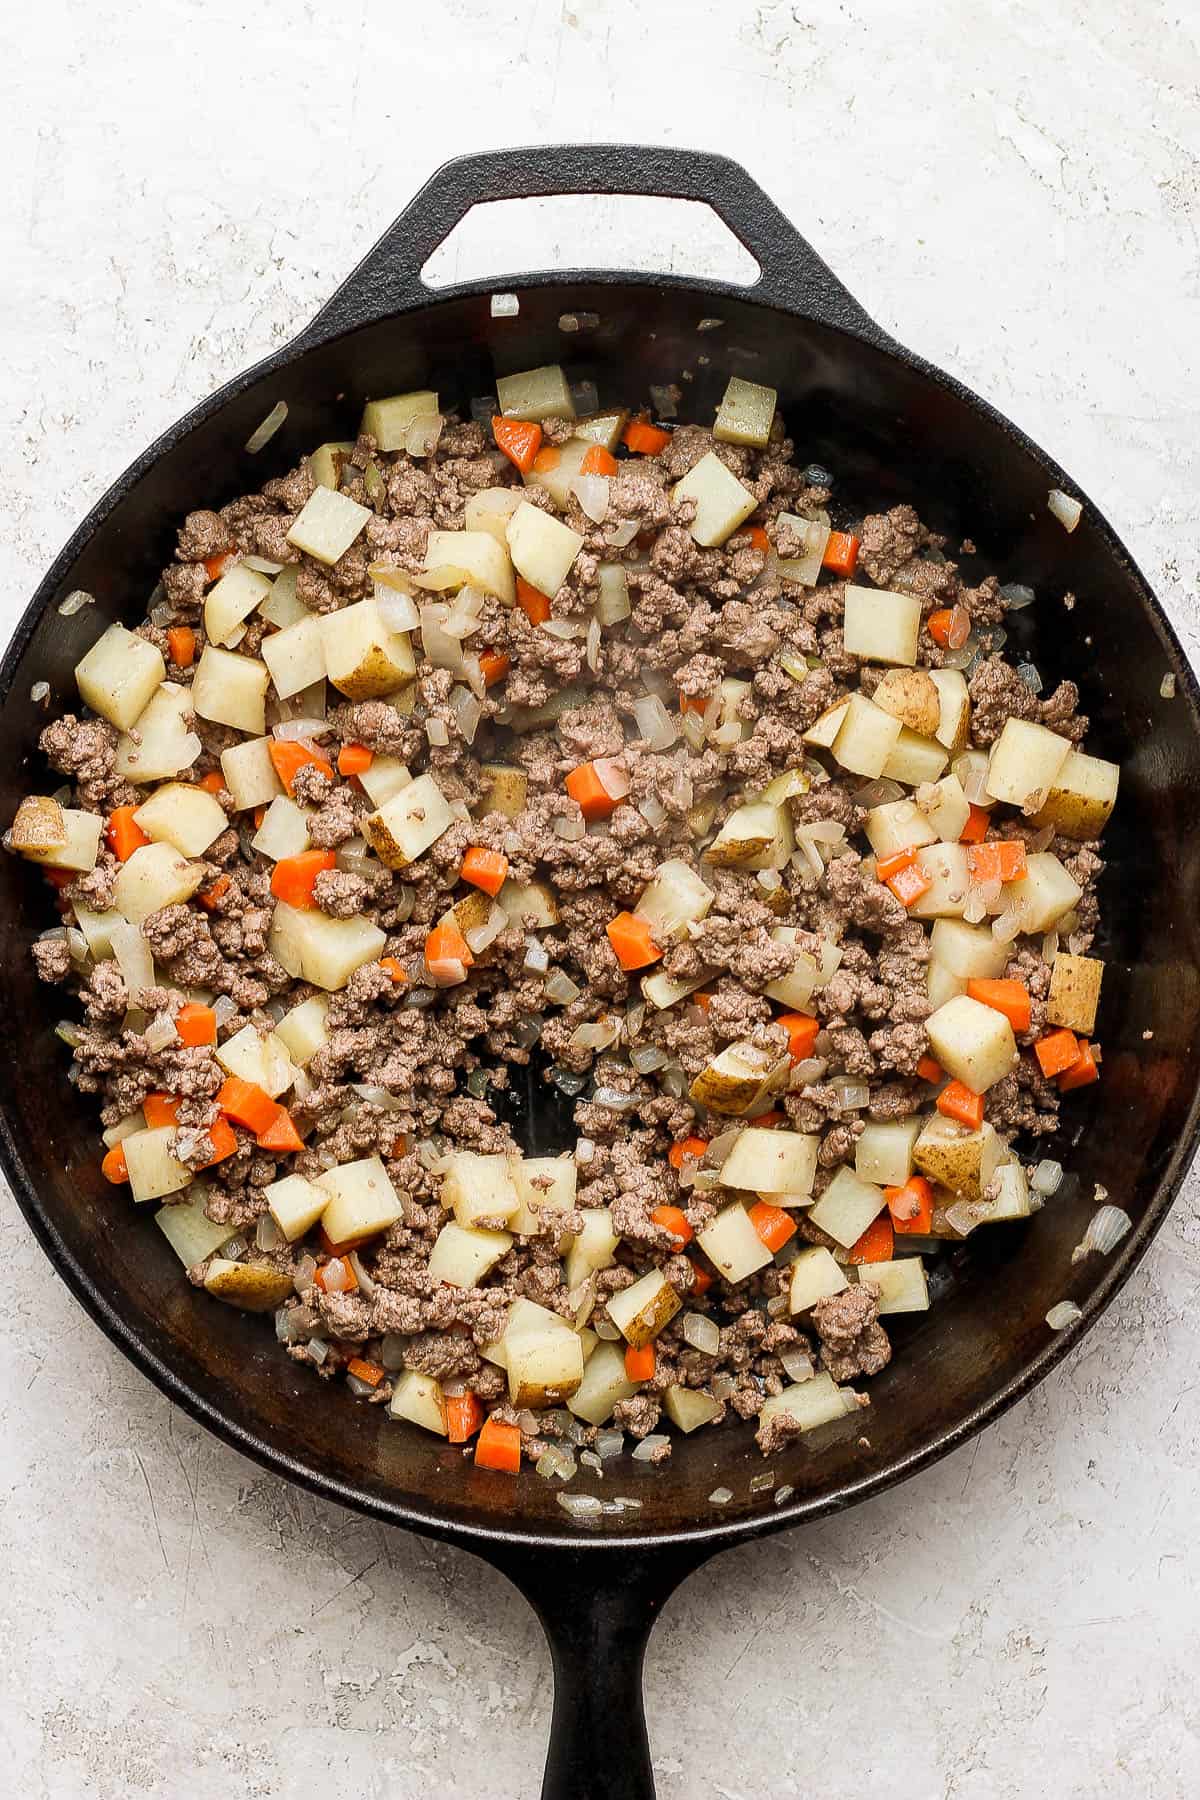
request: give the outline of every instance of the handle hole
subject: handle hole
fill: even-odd
[[[703,202],[637,196],[566,195],[478,203],[455,226],[422,268],[421,280],[433,290],[467,280],[503,275],[512,271],[585,267],[589,269],[633,269],[649,273],[672,273],[748,287],[760,278],[760,265],[719,217]]]

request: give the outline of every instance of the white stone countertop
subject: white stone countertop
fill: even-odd
[[[863,0],[805,6],[766,0],[531,0],[520,9],[452,0],[397,6],[43,0],[0,17],[4,200],[0,215],[0,594],[6,631],[65,535],[134,455],[189,405],[299,327],[444,156],[515,141],[653,139],[723,150],[743,160],[884,327],[997,402],[1065,464],[1130,544],[1194,653],[1197,647],[1199,14],[1182,6]],[[1200,1243],[1193,1182],[1133,1280],[1063,1369],[961,1453],[850,1515],[725,1555],[673,1599],[650,1647],[646,1697],[662,1800],[850,1800],[867,1793],[895,1800],[1139,1800],[1200,1790],[1195,1602]],[[268,1478],[179,1415],[109,1345],[58,1285],[7,1195],[0,1198],[0,1764],[4,1790],[28,1800],[432,1800],[520,1800],[538,1793],[551,1687],[548,1658],[532,1616],[505,1582],[468,1556],[383,1529]],[[441,260],[447,274],[595,259],[721,272],[720,232],[643,226],[635,209],[579,205],[467,230]]]

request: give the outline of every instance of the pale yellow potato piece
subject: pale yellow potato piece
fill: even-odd
[[[430,1254],[428,1266],[429,1275],[434,1280],[465,1288],[476,1287],[512,1246],[512,1236],[506,1232],[463,1227],[451,1220],[441,1230]]]
[[[924,1125],[914,1147],[914,1162],[923,1174],[951,1192],[969,1199],[978,1199],[989,1184],[1000,1162],[1003,1148],[993,1126],[986,1121],[977,1131],[939,1114],[933,1114]]]
[[[886,1204],[881,1186],[865,1181],[847,1166],[842,1166],[807,1216],[812,1223],[825,1232],[844,1248],[851,1248]]]
[[[616,1342],[600,1340],[587,1360],[579,1388],[567,1402],[568,1409],[576,1416],[595,1426],[604,1425],[611,1417],[615,1407],[620,1401],[632,1398],[637,1390],[627,1375],[624,1358],[624,1345]]]
[[[227,827],[226,815],[213,795],[195,785],[170,783],[157,788],[149,798],[139,806],[134,815],[135,822],[151,840],[166,842],[187,857],[201,857]]]
[[[792,1204],[810,1195],[816,1170],[819,1141],[817,1136],[784,1129],[765,1128],[749,1125],[741,1133],[721,1168],[721,1184],[726,1187],[774,1196],[786,1196]]]
[[[687,1434],[714,1420],[722,1411],[722,1404],[704,1390],[684,1387],[678,1384],[673,1384],[667,1388],[663,1400],[664,1410],[671,1421],[681,1432]]]
[[[802,1432],[813,1430],[856,1411],[858,1403],[852,1390],[839,1388],[828,1374],[823,1371],[805,1382],[787,1386],[778,1396],[768,1396],[759,1415],[760,1425],[776,1417],[790,1418]]]
[[[273,740],[264,736],[235,745],[221,753],[220,761],[223,779],[239,811],[253,809],[268,804],[284,791],[270,757],[270,748]]]
[[[849,700],[838,703],[821,714],[811,727],[803,733],[802,741],[816,748],[832,749],[849,709]]]
[[[954,998],[936,1010],[925,1022],[933,1055],[947,1073],[977,1094],[984,1093],[1011,1072],[1017,1060],[1017,1051],[1012,1026],[1004,1014],[965,995]]]
[[[191,1170],[179,1162],[173,1154],[176,1132],[173,1124],[132,1133],[122,1141],[132,1198],[138,1204],[187,1188],[194,1178]]]
[[[155,1214],[155,1221],[185,1268],[190,1268],[208,1258],[235,1234],[235,1228],[227,1223],[217,1225],[205,1215],[202,1192],[200,1198],[187,1202],[168,1203]]]
[[[680,1309],[680,1298],[660,1269],[653,1269],[632,1284],[612,1295],[607,1303],[607,1313],[632,1347],[639,1348],[651,1342]]]
[[[847,1279],[831,1252],[825,1246],[815,1246],[799,1252],[791,1264],[789,1272],[789,1311],[793,1315],[807,1311],[817,1301],[843,1291],[848,1285]]]
[[[262,661],[208,645],[202,652],[191,690],[192,709],[198,717],[229,726],[253,736],[263,736],[266,728],[265,699],[271,673]]]
[[[143,784],[177,775],[192,765],[202,752],[201,739],[191,730],[192,702],[190,689],[164,681],[152,696],[144,711],[137,718],[131,732],[124,732],[118,739],[114,755],[114,771],[132,783]]]
[[[576,435],[587,440],[591,444],[598,444],[612,453],[616,451],[628,418],[628,411],[624,409],[580,417],[575,424]]]
[[[152,843],[140,847],[119,867],[114,886],[114,906],[130,923],[139,925],[152,914],[168,906],[186,901],[200,885],[203,878],[203,865],[190,861],[171,845],[166,843]]]
[[[583,546],[584,538],[560,520],[526,502],[514,512],[507,528],[507,544],[513,566],[520,575],[541,593],[551,598],[559,591]]]
[[[512,1179],[520,1199],[520,1207],[509,1221],[510,1228],[518,1234],[529,1235],[538,1233],[554,1222],[549,1215],[571,1211],[575,1204],[577,1189],[577,1169],[573,1156],[568,1153],[557,1157],[513,1157],[511,1167]]]
[[[734,1201],[722,1209],[711,1222],[697,1234],[697,1241],[709,1259],[728,1282],[738,1283],[771,1263],[772,1255],[756,1232],[745,1208],[740,1201]]]
[[[487,532],[502,546],[507,556],[507,526],[514,512],[524,503],[523,490],[519,487],[504,488],[488,488],[467,497],[464,513],[464,529],[469,532]]]
[[[885,761],[883,772],[885,778],[896,780],[912,787],[937,781],[947,767],[949,752],[935,739],[920,736],[903,726],[899,738]]]
[[[375,438],[378,450],[383,454],[405,449],[409,428],[419,419],[439,412],[439,399],[436,391],[420,390],[369,401],[365,406],[359,430],[361,435],[369,435]]]
[[[512,1174],[509,1157],[503,1153],[482,1154],[466,1151],[455,1151],[448,1156],[441,1183],[441,1204],[452,1211],[462,1226],[472,1226],[485,1222],[507,1223],[520,1209],[521,1202]]]
[[[1104,968],[1103,962],[1096,958],[1075,955],[1059,950],[1052,965],[1050,986],[1044,1015],[1050,1024],[1065,1027],[1088,1037],[1094,1030]]]
[[[537,368],[497,378],[497,395],[500,411],[505,417],[539,422],[548,418],[574,419],[575,410],[569,384],[561,365],[545,365]]]
[[[425,563],[428,579],[440,588],[469,585],[495,597],[508,606],[515,602],[515,583],[506,530],[505,540],[501,541],[489,530],[468,529],[463,531],[435,530],[428,534]],[[422,579],[416,585],[427,585]]]
[[[953,975],[964,979],[992,979],[1002,976],[1012,948],[1000,943],[987,926],[970,924],[960,919],[938,918],[933,925],[930,943],[931,956]]]
[[[355,449],[354,441],[327,441],[311,453],[308,460],[310,472],[316,485],[336,490],[339,486],[343,463]]]
[[[595,1270],[612,1266],[619,1238],[612,1224],[611,1210],[607,1207],[580,1208],[583,1221],[582,1231],[571,1239],[567,1252],[565,1268],[568,1287],[576,1286]]]
[[[319,1175],[314,1183],[330,1196],[322,1217],[323,1228],[334,1246],[353,1245],[388,1229],[402,1217],[402,1208],[382,1160],[375,1155],[338,1166]]]
[[[290,1243],[306,1235],[322,1217],[330,1201],[330,1194],[299,1174],[292,1174],[267,1186],[264,1191],[270,1213],[279,1229]]]
[[[1027,933],[1043,933],[1053,928],[1061,918],[1074,909],[1082,895],[1081,889],[1059,859],[1051,851],[1027,854],[1027,875],[1020,880],[1005,885],[1004,896],[1008,906],[1020,906],[1021,929]]]
[[[204,598],[204,629],[209,643],[224,645],[236,631],[239,625],[270,598],[273,585],[265,575],[238,562],[219,578]]]
[[[706,917],[713,903],[714,892],[690,865],[678,858],[671,858],[660,864],[657,874],[642,892],[634,911],[647,922],[654,942],[662,947],[686,935],[688,926]]]
[[[715,839],[703,851],[703,860],[719,867],[737,867],[753,870],[783,867],[795,846],[790,816],[785,807],[761,800],[738,806],[725,821]]]
[[[448,1432],[445,1397],[437,1379],[415,1370],[403,1370],[395,1380],[388,1410],[392,1417],[412,1423],[436,1435],[445,1437]]]
[[[482,784],[480,798],[474,810],[476,817],[482,818],[493,812],[498,812],[515,819],[525,810],[528,788],[528,776],[524,771],[512,765],[502,764],[483,764],[480,770]]]
[[[13,851],[36,857],[50,851],[66,849],[68,838],[64,809],[55,798],[29,795],[20,803],[9,834],[9,844]]]
[[[75,675],[80,698],[95,712],[122,731],[128,731],[144,710],[165,677],[165,661],[156,646],[115,622],[102,635],[76,666]]]
[[[871,661],[911,667],[916,663],[921,617],[921,602],[915,595],[848,584],[845,590],[844,643],[847,652]]]
[[[878,1311],[880,1316],[929,1310],[930,1301],[923,1259],[919,1255],[896,1260],[874,1263],[862,1271],[863,1280],[875,1286],[879,1291]]]
[[[426,852],[455,822],[455,815],[433,776],[427,773],[402,788],[380,808],[362,821],[362,828],[376,854],[387,867],[398,870],[406,868]]]
[[[512,923],[533,931],[550,928],[558,923],[560,915],[556,897],[548,884],[537,879],[523,884],[510,878],[504,882],[496,899]]]
[[[842,768],[870,779],[880,777],[900,738],[902,727],[899,721],[881,710],[861,693],[850,695],[832,746],[833,756]]]
[[[312,1056],[327,1043],[329,1034],[326,1019],[329,1002],[324,994],[312,996],[291,1009],[276,1026],[275,1035],[281,1040],[291,1061],[298,1067],[304,1067]]]
[[[918,858],[921,867],[931,879],[931,887],[909,907],[910,916],[921,918],[961,917],[970,880],[966,846],[959,843],[938,842],[921,848]]]
[[[940,703],[938,690],[928,671],[912,668],[891,668],[876,687],[872,697],[875,705],[901,721],[902,725],[924,737],[936,736],[940,719]]]
[[[294,909],[281,901],[276,903],[268,943],[271,953],[294,979],[303,979],[330,992],[344,988],[355,969],[382,956],[387,934],[364,918],[337,920],[315,910]]]
[[[746,1040],[729,1045],[693,1079],[689,1092],[694,1102],[715,1111],[739,1117],[748,1112],[758,1099],[786,1085],[790,1061],[786,1054],[779,1060]]]
[[[86,873],[94,868],[98,859],[100,842],[105,820],[100,815],[81,810],[58,807],[64,841],[54,845],[26,849],[22,854],[41,865]],[[44,817],[48,825],[52,816],[47,812]],[[46,806],[58,804],[47,800]]]
[[[673,488],[674,501],[693,500],[696,506],[695,517],[688,528],[695,541],[704,548],[724,544],[759,505],[756,496],[750,492],[713,452],[708,452]]]
[[[386,697],[414,677],[416,666],[410,634],[390,630],[384,622],[376,600],[372,597],[320,618],[319,627],[324,664],[329,680],[346,697],[355,701]]]
[[[990,750],[986,785],[988,793],[995,799],[1034,812],[1044,804],[1071,749],[1070,742],[1042,725],[1010,717]]]
[[[925,813],[918,809],[913,800],[905,799],[892,802],[886,802],[868,811],[864,825],[865,834],[877,857],[886,857],[910,848],[917,848],[937,841],[939,835]]]
[[[777,404],[777,391],[773,388],[734,376],[730,378],[715,418],[712,436],[718,441],[761,448],[768,444]]]
[[[795,949],[793,968],[786,974],[767,983],[764,991],[768,997],[793,1010],[804,1010],[808,1005],[812,994],[822,985],[820,964],[807,950]],[[772,942],[787,944],[794,947],[799,934],[799,927],[780,926],[770,929]]]
[[[957,776],[950,774],[932,784],[932,795],[921,803],[923,811],[938,839],[945,841],[957,841],[970,818],[970,807]]]
[[[315,615],[309,615],[263,638],[260,648],[261,658],[268,668],[277,694],[282,698],[289,698],[326,677],[327,671],[321,620]],[[333,615],[340,620],[344,613]]]
[[[1053,825],[1059,833],[1076,841],[1086,841],[1099,835],[1107,823],[1116,801],[1120,772],[1118,764],[1072,749],[1063,761],[1044,803],[1035,816],[1035,822],[1040,826]]]
[[[317,486],[288,531],[287,541],[329,567],[335,564],[357,539],[372,515],[371,510],[342,493],[325,486]]]
[[[867,1121],[855,1147],[855,1172],[863,1180],[883,1187],[903,1185],[910,1177],[913,1167],[913,1148],[921,1128],[921,1120],[914,1115],[908,1118],[879,1121]]]
[[[939,721],[931,734],[954,755],[965,748],[969,737],[970,721],[970,699],[967,684],[961,670],[931,670],[930,676],[939,694]]]

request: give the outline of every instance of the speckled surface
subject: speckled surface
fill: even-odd
[[[824,8],[732,0],[533,0],[520,10],[432,0],[409,36],[400,9],[180,0],[152,8],[46,0],[0,18],[6,193],[1,219],[0,598],[6,628],[70,527],[137,450],[186,407],[304,321],[442,156],[519,139],[661,137],[740,155],[886,327],[993,398],[1057,456],[1112,517],[1197,650],[1198,17],[1191,9],[1084,1],[965,9],[951,0],[854,0]],[[1195,1518],[1200,1240],[1194,1183],[1119,1302],[1062,1370],[972,1446],[900,1490],[816,1528],[731,1553],[692,1580],[670,1605],[651,1647],[647,1701],[663,1800],[846,1800],[870,1791],[897,1800],[1172,1797],[1199,1789]],[[363,1522],[269,1480],[171,1410],[68,1301],[7,1198],[0,1199],[0,1567],[0,1755],[4,1790],[31,1800],[385,1800],[536,1795],[551,1695],[549,1665],[531,1614],[500,1578],[472,1559]],[[475,222],[439,261],[447,274],[588,258],[729,269],[719,235],[608,204]]]

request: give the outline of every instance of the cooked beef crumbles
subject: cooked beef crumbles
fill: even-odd
[[[769,389],[733,381],[714,426],[574,419],[561,372],[538,370],[513,384],[493,430],[438,413],[430,395],[372,402],[354,445],[326,445],[260,493],[187,515],[151,623],[108,629],[77,666],[82,711],[46,726],[40,749],[67,789],[23,801],[6,843],[46,868],[62,918],[33,947],[39,975],[76,993],[72,1079],[99,1100],[106,1177],[148,1201],[193,1282],[220,1301],[273,1313],[281,1352],[500,1467],[571,1473],[575,1449],[605,1429],[668,1456],[672,1429],[752,1419],[765,1453],[868,1402],[846,1384],[882,1371],[893,1354],[882,1318],[928,1306],[924,1261],[983,1225],[1025,1216],[1041,1201],[1024,1156],[1057,1122],[1061,1094],[1096,1078],[1098,840],[1116,795],[1116,768],[1087,754],[1073,683],[1040,700],[998,648],[1004,596],[992,576],[972,588],[910,505],[829,527],[830,489],[809,482]],[[507,1101],[514,1074],[529,1065],[574,1108],[574,1129],[556,1157],[522,1154]]]

